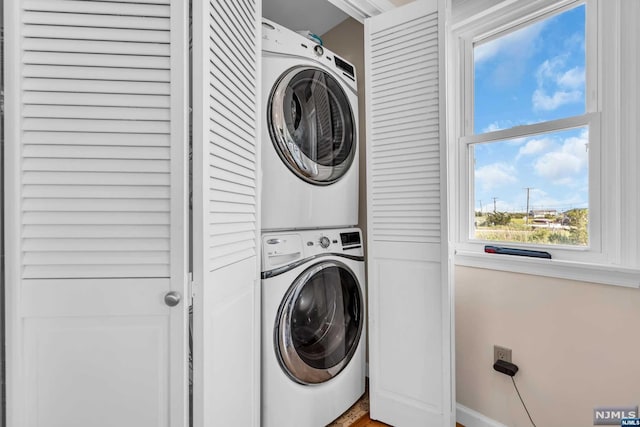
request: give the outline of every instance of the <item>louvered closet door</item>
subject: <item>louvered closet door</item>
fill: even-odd
[[[368,250],[370,370],[371,417],[395,426],[449,426],[452,421],[451,298],[449,279],[446,209],[445,138],[443,86],[443,2],[432,1],[416,2],[368,20],[365,25],[365,57],[367,97],[367,145]]]
[[[186,71],[188,60],[186,29],[188,6],[181,0],[128,0],[108,1],[66,0],[5,0],[6,46],[7,53],[6,212],[8,426],[31,427],[186,426],[188,413],[186,280],[187,270],[187,135]],[[183,298],[175,307],[169,307],[163,298],[170,291]]]
[[[214,0],[193,2],[193,154],[194,288],[194,426],[259,426],[260,380],[259,360],[260,350],[260,310],[258,242],[259,237],[258,210],[258,182],[259,148],[257,138],[260,120],[259,106],[261,6],[260,0]]]

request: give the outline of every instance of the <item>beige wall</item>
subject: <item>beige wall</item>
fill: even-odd
[[[359,130],[359,219],[358,227],[362,229],[364,235],[366,236],[366,202],[365,149],[366,143],[365,134],[366,130],[364,118],[365,114],[365,99],[364,95],[365,89],[364,64],[364,26],[353,18],[349,18],[344,21],[321,36],[326,47],[353,64],[356,68],[359,100],[358,104],[359,116],[358,122]]]
[[[354,18],[349,18],[344,21],[321,36],[324,46],[353,64],[356,68],[356,73],[358,92],[358,109],[359,115],[358,119],[359,135],[359,205],[358,226],[362,231],[364,242],[366,247],[367,224],[366,215],[366,142],[365,113],[365,94],[364,55],[364,26]],[[367,348],[366,357],[368,362],[368,338],[367,334]]]
[[[493,344],[503,345],[513,349],[513,360],[520,368],[516,381],[537,425],[548,427],[583,427],[592,425],[593,407],[599,405],[640,405],[640,346],[638,330],[640,326],[640,291],[620,287],[582,283],[572,281],[461,267],[455,270],[456,320],[456,381],[458,402],[506,425],[516,427],[530,425],[509,378],[492,370]],[[357,66],[360,97],[360,170],[361,174],[360,227],[366,230],[364,125],[363,25],[352,19],[348,19],[322,36],[326,46]],[[636,67],[625,72],[636,75],[637,61]]]
[[[456,271],[456,377],[458,402],[509,426],[530,426],[509,378],[492,370],[492,347],[495,343],[513,349],[513,361],[522,369],[515,378],[538,426],[551,427],[580,427],[593,425],[593,407],[599,405],[640,405],[640,343],[638,331],[640,327],[640,290],[478,269],[458,267]],[[639,141],[638,119],[640,87],[636,80],[640,69],[640,34],[636,22],[640,12],[640,3],[636,0],[621,0],[621,18],[617,28],[603,30],[604,38],[615,38],[618,31],[621,35],[621,48],[619,52],[604,52],[609,60],[621,60],[620,86],[621,90],[619,131],[622,138]],[[640,198],[631,192],[623,180],[620,193],[629,195],[622,200],[625,215],[638,215]],[[637,170],[640,154],[637,146],[620,154],[622,172]],[[635,248],[622,255],[635,260],[640,252],[637,241]],[[608,238],[633,239],[637,231],[632,229],[620,236]],[[615,93],[602,93],[603,102],[611,103]],[[602,13],[614,13],[615,7],[611,5]],[[481,0],[487,4],[497,0]],[[605,114],[615,114],[615,108]]]
[[[605,405],[636,405],[640,403],[640,344],[638,338],[640,323],[640,290],[462,267],[456,268],[456,381],[458,402],[508,426],[530,426],[529,422],[509,378],[492,370],[493,343],[513,349],[513,361],[521,368],[515,379],[536,424],[547,427],[580,427],[593,425],[593,407]]]

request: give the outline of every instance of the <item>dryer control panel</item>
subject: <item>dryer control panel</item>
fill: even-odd
[[[329,68],[339,76],[352,90],[357,91],[357,81],[356,70],[353,64],[340,57],[325,47],[293,31],[263,17],[262,24],[262,48],[263,52],[267,52],[286,55],[293,55],[315,61]]]

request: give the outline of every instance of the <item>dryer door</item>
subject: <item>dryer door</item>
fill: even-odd
[[[303,180],[316,185],[328,185],[337,181],[349,170],[355,156],[356,146],[356,131],[353,114],[348,97],[337,80],[328,73],[318,68],[304,67],[294,67],[283,74],[274,86],[269,99],[267,120],[271,138],[277,153],[290,170]]]
[[[353,272],[344,264],[338,261],[326,261],[314,265],[306,270],[297,278],[289,289],[279,308],[275,328],[275,345],[277,356],[282,367],[289,377],[300,384],[315,384],[327,381],[339,374],[347,365],[357,349],[364,323],[363,298],[360,286]]]

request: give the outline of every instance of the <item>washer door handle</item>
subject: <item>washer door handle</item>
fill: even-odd
[[[272,238],[274,239],[269,239],[267,240],[267,244],[273,245],[274,244],[279,244],[284,242],[284,240],[282,239],[276,238]]]

